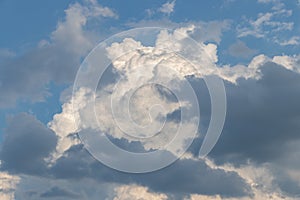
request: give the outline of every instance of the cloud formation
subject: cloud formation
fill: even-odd
[[[85,28],[88,21],[92,19],[96,19],[105,17],[116,18],[117,16],[113,11],[106,7],[103,7],[94,0],[86,1],[86,5],[82,5],[78,3],[72,4],[65,11],[66,15],[65,19],[59,22],[56,29],[50,34],[50,40],[42,40],[37,47],[23,55],[19,56],[15,59],[10,59],[1,64],[0,73],[0,90],[1,94],[0,101],[0,108],[5,108],[14,106],[17,100],[22,99],[23,101],[36,102],[43,101],[47,96],[51,95],[47,90],[47,84],[53,82],[58,84],[69,83],[74,80],[78,68],[82,57],[94,46],[96,40],[92,31]]]
[[[159,12],[164,13],[170,15],[173,11],[174,13],[175,1],[175,0],[171,2],[167,2],[161,6],[158,10]]]
[[[163,25],[174,30],[160,32],[152,45],[144,44],[133,38],[128,38],[118,41],[107,47],[107,55],[113,61],[103,83],[96,92],[97,98],[96,108],[100,125],[90,120],[89,110],[94,93],[88,88],[80,88],[71,99],[70,94],[63,98],[62,112],[53,116],[53,120],[45,125],[33,116],[25,113],[17,114],[9,120],[1,146],[0,199],[8,200],[17,199],[141,199],[141,195],[146,199],[232,199],[299,199],[300,184],[299,159],[300,154],[299,121],[299,73],[300,59],[299,55],[283,55],[276,52],[269,55],[265,53],[253,57],[249,63],[244,65],[223,64],[220,52],[221,37],[234,23],[230,20],[173,22],[165,18],[161,20],[150,19],[127,23],[128,26]],[[151,151],[165,144],[171,137],[178,123],[179,109],[189,104],[180,105],[172,93],[163,87],[152,85],[142,87],[133,95],[131,108],[133,120],[138,124],[146,125],[153,121],[153,129],[158,129],[163,121],[162,114],[170,117],[166,124],[165,137],[158,137],[150,142],[140,141],[125,135],[115,126],[114,117],[110,115],[111,103],[107,95],[113,92],[113,86],[118,78],[123,77],[119,83],[119,90],[115,95],[116,99],[122,101],[132,88],[145,80],[150,80],[164,70],[163,65],[173,66],[171,70],[163,72],[171,76],[177,76],[176,87],[186,76],[196,90],[201,108],[201,121],[198,135],[189,151],[172,165],[158,171],[146,174],[128,174],[111,169],[95,160],[84,148],[78,137],[79,128],[75,122],[84,118],[86,127],[103,130],[114,144],[130,151],[139,152]],[[116,12],[110,8],[99,5],[96,0],[89,0],[82,4],[74,3],[65,10],[65,18],[59,21],[55,30],[49,35],[49,39],[40,41],[35,49],[20,56],[7,49],[0,49],[0,93],[0,108],[12,107],[20,99],[32,101],[43,101],[49,94],[46,85],[52,81],[56,84],[71,83],[81,60],[94,45],[99,36],[89,26],[93,20],[101,20],[105,18],[118,19]],[[292,31],[297,23],[291,20],[294,14],[279,0],[258,0],[258,3],[270,6],[271,10],[254,16],[237,27],[237,36],[244,39],[249,36],[269,40],[284,46],[298,45],[299,40],[298,36],[284,37],[280,33]],[[202,78],[210,75],[216,75],[225,81],[228,100],[228,112],[224,132],[216,146],[207,159],[199,160],[196,156],[204,136],[211,114],[208,93]],[[250,58],[256,53],[244,43],[239,41],[228,48],[232,56]],[[162,5],[155,13],[162,13],[162,17],[174,15],[175,0]],[[184,51],[196,64],[196,68],[178,56],[167,50]],[[203,51],[188,48],[188,43],[186,39],[190,36],[198,41]],[[194,130],[197,124],[188,121],[183,124],[184,130]],[[130,129],[124,116],[119,114],[123,128]],[[149,128],[138,136],[147,137],[154,131]],[[174,152],[182,148],[183,141],[170,150]],[[166,109],[157,108],[151,106],[159,103]],[[187,133],[182,139],[191,138]],[[77,105],[78,110],[72,108],[73,104]],[[123,111],[122,105],[116,110]]]

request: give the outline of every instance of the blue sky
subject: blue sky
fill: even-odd
[[[276,198],[296,199],[300,197],[300,164],[297,158],[300,154],[299,116],[300,56],[300,2],[296,0],[243,0],[204,1],[190,0],[159,1],[83,0],[44,1],[32,0],[28,1],[0,0],[0,23],[1,27],[0,48],[0,177],[0,199],[8,200],[15,199],[137,199],[142,196],[146,199],[264,199],[271,197]],[[98,102],[95,109],[99,109],[99,129],[110,137],[116,145],[134,150],[150,151],[157,148],[165,138],[149,142],[137,141],[121,135],[107,113],[109,92],[113,93],[110,84],[116,84],[119,77],[127,77],[119,81],[121,88],[130,91],[134,85],[138,85],[136,74],[148,79],[147,69],[136,69],[137,66],[147,66],[146,60],[154,57],[179,71],[183,77],[188,77],[199,101],[201,117],[199,130],[207,130],[211,115],[208,91],[203,81],[206,76],[214,75],[224,82],[227,100],[227,113],[221,136],[211,152],[205,159],[199,159],[197,154],[205,136],[199,131],[184,155],[166,168],[146,174],[128,174],[109,168],[89,155],[79,137],[81,129],[74,124],[73,117],[94,128],[93,120],[86,114],[91,96],[87,87],[71,93],[77,73],[84,71],[79,67],[86,57],[86,63],[93,63],[90,51],[100,42],[119,32],[142,27],[156,27],[167,28],[172,48],[176,49],[178,45],[188,45],[176,39],[176,31],[180,30],[188,38],[198,43],[208,58],[200,59],[202,50],[184,54],[198,66],[202,76],[191,70],[188,64],[176,57],[161,54],[147,57],[147,37],[132,36],[133,41],[116,39],[118,46],[107,43],[107,56],[111,61],[110,71],[104,75],[104,91],[96,91]],[[135,93],[136,102],[143,101],[132,108],[137,121],[144,124],[143,112],[139,109],[148,103],[156,104],[161,99],[166,110],[158,109],[173,118],[165,124],[177,123],[177,104],[167,98],[168,91],[141,87],[140,93]],[[140,49],[124,58],[117,55],[125,49],[135,47]],[[146,35],[154,42],[164,38],[149,31]],[[194,123],[184,123],[189,138],[189,130],[193,128]],[[163,43],[156,42],[152,48],[155,53]],[[74,111],[71,106],[73,102],[84,107]],[[134,43],[140,38],[145,41],[140,44]],[[121,99],[122,90],[115,97]],[[160,115],[153,111],[155,116],[161,120]],[[166,127],[167,136],[172,132]],[[162,184],[162,174],[166,181]],[[155,95],[164,97],[155,99]],[[172,148],[168,153],[174,153]]]

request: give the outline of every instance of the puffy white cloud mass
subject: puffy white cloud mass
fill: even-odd
[[[157,36],[154,46],[144,46],[142,43],[131,38],[127,38],[120,42],[116,42],[107,47],[107,55],[112,61],[113,72],[118,74],[118,80],[116,88],[116,82],[107,84],[96,92],[96,99],[95,110],[98,122],[92,120],[89,111],[93,110],[93,91],[88,88],[82,88],[74,94],[73,98],[66,102],[63,106],[62,113],[55,115],[53,121],[49,123],[50,128],[55,131],[59,139],[55,159],[59,157],[72,146],[79,143],[78,139],[69,135],[80,130],[75,122],[80,122],[84,128],[91,128],[100,130],[116,138],[121,139],[123,138],[129,141],[140,141],[146,150],[155,149],[162,147],[173,137],[173,132],[178,128],[178,122],[172,121],[167,121],[163,125],[161,115],[165,116],[174,112],[184,106],[189,106],[187,102],[178,102],[165,97],[172,95],[168,90],[162,90],[158,87],[154,85],[142,85],[153,80],[164,80],[161,82],[169,82],[176,83],[180,86],[180,81],[186,77],[192,75],[198,78],[202,78],[209,75],[217,75],[226,81],[236,84],[239,79],[252,79],[257,80],[262,78],[261,68],[268,63],[275,63],[286,69],[298,72],[299,56],[274,56],[272,59],[264,55],[259,55],[253,58],[247,66],[241,65],[229,66],[231,65],[218,66],[217,45],[209,43],[199,45],[203,48],[191,52],[189,44],[185,39],[189,37],[193,33],[195,26],[189,26],[174,30],[173,32],[161,31]],[[133,122],[143,126],[152,124],[144,130],[135,136],[146,137],[147,139],[137,139],[131,136],[135,133],[132,129]],[[195,130],[197,125],[192,121],[181,124],[188,130]],[[130,110],[131,118],[128,118],[126,109],[128,109],[126,96],[132,95],[129,106]],[[149,139],[155,131],[160,130],[164,125],[163,134]],[[193,63],[191,63],[174,52],[184,52]],[[188,131],[182,141],[193,137],[193,134],[188,135]],[[176,152],[181,145],[179,143],[173,151]],[[75,110],[72,110],[72,104],[75,105]],[[124,134],[124,131],[130,134]]]
[[[20,180],[20,177],[8,174],[7,172],[0,172],[0,199],[3,200],[14,200],[15,198],[15,194],[14,196],[15,189]]]

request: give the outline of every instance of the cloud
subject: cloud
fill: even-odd
[[[204,42],[214,42],[218,44],[221,42],[221,38],[223,33],[229,29],[231,25],[231,21],[229,20],[217,21],[218,20],[205,22],[206,21],[192,21],[188,23],[177,23],[164,18],[165,19],[157,20],[143,20],[136,22],[131,22],[127,24],[128,26],[132,28],[153,27],[166,27],[164,28],[174,29],[188,26],[189,25],[194,25],[194,29],[193,33],[191,33],[190,37],[201,43]]]
[[[200,160],[196,161],[192,159],[184,159],[176,161],[173,165],[158,171],[144,174],[129,174],[116,171],[105,166],[99,162],[95,161],[82,147],[77,146],[72,148],[62,157],[55,164],[52,169],[52,173],[58,178],[62,178],[71,180],[75,179],[79,180],[88,178],[92,178],[100,183],[137,184],[141,186],[148,187],[151,191],[179,196],[185,195],[191,193],[205,194],[210,195],[219,194],[223,196],[240,196],[249,195],[251,192],[249,186],[234,172],[210,168],[204,161]]]
[[[299,57],[296,55],[292,56],[275,56],[272,58],[262,56],[254,58],[248,66],[258,66],[259,75],[256,80],[255,75],[247,79],[241,77],[237,79],[236,84],[225,81],[227,97],[227,115],[225,125],[221,136],[217,144],[209,155],[220,167],[227,163],[232,164],[237,167],[232,169],[237,172],[251,185],[257,199],[263,199],[268,198],[267,194],[272,196],[276,199],[280,199],[284,198],[297,199],[300,173],[299,168],[300,164],[297,160],[300,151],[299,146],[300,138],[298,132],[299,111],[297,105],[300,95],[297,88],[300,84],[299,67]],[[199,80],[195,80],[194,86],[202,103],[200,107],[205,108],[210,106],[209,98],[205,97],[207,92],[204,83],[201,85]],[[257,177],[246,176],[240,173],[239,169],[248,166],[252,168],[250,172],[264,165],[268,165],[261,173],[253,172]],[[210,111],[201,109],[201,118],[203,129],[207,128],[207,120],[209,123]],[[198,138],[192,146],[191,151],[197,155],[202,141],[196,142]],[[268,178],[263,178],[266,173]]]
[[[300,55],[289,56],[283,55],[285,56],[274,56],[272,60],[275,63],[279,65],[283,66],[288,69],[292,71],[297,72],[299,73],[300,71],[299,62],[300,64]]]
[[[276,140],[282,143],[287,138],[297,138],[296,134],[286,131],[291,128],[298,130],[297,126],[287,123],[287,126],[282,126],[293,117],[293,112],[296,116],[298,111],[294,109],[297,101],[296,94],[288,93],[287,87],[294,91],[292,86],[297,87],[297,80],[299,80],[299,75],[288,69],[287,61],[281,63],[286,67],[280,66],[272,62],[272,58],[261,67],[262,73],[262,78],[258,81],[251,79],[239,79],[236,86],[227,82],[227,89],[229,106],[232,108],[228,114],[229,120],[224,130],[227,137],[221,137],[217,147],[217,152],[213,152],[211,156],[219,162],[225,162],[238,163],[249,158],[253,161],[260,162],[267,160],[271,161],[281,156],[280,146],[284,149],[285,145],[276,145]],[[93,160],[86,151],[74,146],[65,153],[53,166],[47,174],[52,174],[57,178],[67,180],[74,182],[74,180],[93,179],[100,183],[121,184],[136,184],[148,188],[155,193],[163,193],[169,196],[175,195],[185,197],[187,192],[201,195],[192,195],[192,198],[196,199],[202,195],[209,197],[218,194],[225,196],[240,196],[249,195],[249,187],[234,171],[238,169],[230,170],[215,170],[209,165],[200,161],[195,161],[191,159],[183,159],[178,161],[173,165],[161,171],[142,176],[128,175],[111,170]],[[278,94],[283,94],[290,97],[289,99],[294,101],[288,103],[289,107],[281,103],[282,99]],[[280,115],[268,112],[253,112],[257,109],[262,111],[262,108],[272,111],[280,111]],[[274,182],[285,191],[286,184]],[[272,194],[273,197],[281,198],[280,194]],[[257,183],[265,184],[266,182],[258,179]],[[265,123],[259,123],[253,119],[257,119]],[[254,144],[258,148],[250,149]],[[287,129],[278,128],[278,126],[286,127]],[[282,131],[287,134],[280,136]],[[260,64],[257,60],[255,64]],[[294,66],[289,68],[294,70]],[[264,102],[268,102],[267,107]],[[247,127],[247,129],[242,129],[242,127]],[[243,132],[243,137],[239,135]],[[205,174],[209,174],[206,179]],[[251,140],[252,136],[256,139]],[[273,193],[270,191],[265,194]],[[265,97],[266,94],[271,97]],[[277,136],[281,137],[277,140]],[[247,106],[244,105],[246,101]],[[279,62],[277,57],[276,61]]]
[[[77,145],[70,148],[63,156],[58,159],[54,165],[47,167],[47,173],[42,174],[37,171],[27,171],[23,169],[9,168],[9,171],[22,175],[22,179],[19,185],[16,189],[16,195],[33,199],[47,198],[54,197],[58,199],[64,199],[68,197],[84,197],[90,199],[99,199],[98,195],[92,195],[101,191],[103,196],[110,195],[109,188],[118,188],[116,185],[122,186],[118,189],[112,189],[120,195],[120,188],[125,185],[137,185],[137,188],[126,188],[132,193],[138,188],[150,196],[156,196],[155,192],[161,197],[167,196],[182,197],[190,193],[211,195],[218,194],[225,197],[236,196],[246,196],[251,194],[251,190],[244,180],[235,173],[236,172],[210,168],[203,160],[183,159],[179,160],[172,165],[164,169],[155,172],[143,174],[133,174],[123,173],[107,167],[97,161],[84,149],[82,145]],[[97,187],[90,193],[88,188],[94,188],[95,185],[104,185],[108,187],[103,191]],[[26,168],[35,168],[36,162],[29,162]],[[31,179],[28,174],[33,176]]]
[[[80,198],[80,195],[77,194],[66,190],[58,187],[52,187],[51,189],[41,194],[40,197],[45,198],[57,198],[61,197],[66,198],[76,199]]]
[[[89,19],[93,18],[104,17],[109,17],[116,18],[117,16],[112,10],[107,7],[103,7],[98,4],[96,0],[90,0],[86,5],[82,5],[78,3],[72,5],[65,11],[66,17],[65,15],[65,20],[58,23],[56,30],[52,32],[51,37],[52,41],[56,43],[65,48],[65,50],[69,52],[73,55],[81,56],[86,54],[88,50],[89,50],[93,47],[94,43],[89,32],[84,29],[85,26]]]
[[[100,6],[96,1],[92,0],[93,1],[86,1],[84,6],[78,3],[70,5],[68,9],[65,10],[66,15],[65,19],[59,22],[56,29],[51,33],[49,41],[45,40],[42,40],[37,47],[30,51],[13,59],[11,59],[1,65],[0,72],[0,90],[1,94],[0,101],[0,108],[13,107],[17,100],[29,101],[36,102],[43,101],[46,97],[50,95],[47,90],[47,84],[53,82],[58,84],[65,83],[70,83],[74,78],[82,57],[90,50],[97,41],[94,36],[92,31],[87,29],[86,25],[89,20],[101,17],[110,17],[115,18],[116,14],[111,10],[109,8]]]
[[[173,12],[174,12],[175,2],[175,0],[171,2],[167,2],[161,6],[158,10],[159,12],[169,15]]]
[[[22,113],[15,116],[11,119],[5,132],[4,139],[1,150],[0,154],[1,162],[1,168],[4,170],[8,170],[15,173],[40,174],[44,174],[47,167],[46,163],[44,160],[55,148],[57,140],[55,133],[46,127],[39,121],[32,116],[24,113]]]
[[[112,61],[112,70],[116,74],[110,74],[109,77],[112,77],[113,81],[108,83],[96,92],[97,98],[95,108],[97,115],[97,122],[93,121],[90,112],[95,107],[92,103],[93,93],[89,88],[82,88],[75,93],[72,99],[67,100],[63,106],[62,113],[55,115],[52,122],[49,123],[49,127],[57,133],[59,140],[52,159],[56,160],[67,150],[72,146],[80,142],[69,134],[73,134],[83,127],[90,128],[101,131],[110,135],[114,138],[121,139],[123,138],[130,141],[140,141],[146,150],[157,149],[164,145],[170,138],[179,125],[173,121],[167,121],[162,134],[149,140],[138,140],[123,133],[123,131],[130,133],[132,128],[131,123],[125,115],[126,111],[124,110],[126,101],[124,97],[132,92],[134,88],[144,83],[157,77],[161,80],[174,82],[174,78],[179,75],[178,86],[183,77],[193,75],[197,78],[201,78],[206,75],[217,75],[231,83],[238,84],[240,79],[252,79],[257,80],[262,78],[261,68],[271,61],[280,64],[280,66],[293,71],[298,72],[298,68],[295,67],[297,62],[298,57],[276,56],[272,59],[262,55],[254,57],[248,66],[239,65],[233,66],[225,66],[219,67],[214,63],[218,61],[217,54],[217,47],[213,44],[202,45],[207,54],[195,50],[191,53],[187,52],[186,55],[191,56],[196,59],[197,65],[202,73],[200,76],[197,70],[184,60],[173,53],[163,49],[168,49],[184,51],[184,43],[179,42],[193,32],[195,26],[191,26],[177,29],[171,33],[163,31],[158,35],[154,47],[143,46],[140,42],[128,37],[119,43],[114,43],[107,47],[107,55]],[[166,98],[166,91],[162,94],[157,86],[139,88],[139,92],[133,93],[131,112],[132,116],[136,122],[144,125],[150,122],[148,113],[152,105],[160,104],[166,110],[151,113],[152,121],[151,127],[139,132],[145,135],[150,134],[161,127],[161,121],[160,114],[167,115],[174,112],[183,106]],[[168,74],[172,77],[170,80],[166,77],[160,77],[160,72],[163,74],[164,66],[172,66],[174,71],[178,71],[174,74],[168,69]],[[186,130],[195,130],[196,124],[191,121],[182,123]],[[121,76],[126,77],[118,80],[118,88],[116,92],[113,86],[116,82],[113,77],[117,77],[117,73]],[[177,145],[173,152],[177,152],[189,137],[194,137],[187,135],[182,140],[183,143]],[[116,106],[114,113],[112,113],[111,100],[112,93]],[[78,105],[75,111],[72,108],[72,104]],[[203,57],[210,57],[212,61],[203,59]],[[81,127],[77,127],[76,121],[81,123]]]
[[[239,40],[238,41],[230,46],[228,50],[229,50],[229,54],[235,57],[249,58],[249,57],[254,55],[256,52],[256,50],[251,49],[243,42]]]
[[[222,70],[212,63],[212,71],[203,71],[208,74],[216,74],[228,81],[226,84],[230,109],[228,116],[229,122],[234,122],[234,125],[227,122],[224,132],[225,137],[219,142],[211,156],[216,160],[218,164],[229,162],[237,165],[246,162],[248,158],[257,163],[271,160],[282,153],[278,150],[279,142],[286,137],[279,135],[280,131],[285,131],[287,137],[297,138],[293,131],[289,132],[281,128],[297,128],[296,124],[292,126],[288,122],[290,118],[288,114],[296,113],[294,101],[290,103],[291,109],[284,111],[285,107],[275,106],[283,104],[279,94],[287,94],[292,99],[297,99],[295,94],[290,94],[286,88],[292,89],[297,84],[298,70],[297,66],[298,56],[280,56],[269,58],[263,55],[258,55],[246,66],[223,66]],[[94,161],[82,147],[78,146],[78,139],[73,135],[77,130],[73,122],[79,119],[78,113],[71,111],[72,101],[81,106],[80,109],[88,105],[92,94],[90,90],[83,88],[75,94],[75,98],[67,100],[63,106],[63,111],[55,116],[53,121],[49,123],[49,127],[56,132],[59,141],[56,150],[59,154],[48,169],[50,174],[59,179],[72,180],[92,179],[100,183],[121,184],[134,184],[148,188],[151,192],[183,197],[190,193],[212,196],[218,194],[225,197],[234,196],[251,196],[251,190],[249,186],[239,175],[232,171],[211,168],[204,162],[191,159],[182,159],[162,171],[144,175],[130,175],[114,171]],[[149,56],[157,49],[144,46],[140,43],[132,39],[126,39],[121,42],[115,43],[108,48],[108,55],[114,60],[113,65],[114,69],[120,71],[126,75],[128,79],[124,80],[119,95],[126,93],[131,86],[137,83],[132,74],[139,71],[139,66],[149,62]],[[182,48],[183,44],[176,42],[178,38],[184,37],[193,32],[193,25],[170,33],[162,32],[157,39],[156,48],[167,46],[176,49]],[[161,52],[150,61],[155,63],[165,59],[167,64],[176,63],[177,70],[183,75],[193,75],[194,71],[177,57],[169,56]],[[204,46],[214,62],[218,60],[216,55],[217,49],[212,43]],[[137,96],[144,99],[143,94],[160,94],[152,88],[144,88],[142,93]],[[102,118],[102,124],[112,128],[110,119],[107,115]],[[280,115],[268,114],[271,112],[253,112],[259,110],[273,111],[275,107],[281,111]],[[131,52],[122,57],[117,56],[133,48],[131,47],[139,47],[139,51]],[[103,108],[102,113],[106,113],[107,104],[101,104],[99,108]],[[128,139],[112,135],[117,138],[121,138],[120,143],[124,142]],[[103,86],[109,91],[111,82]],[[86,124],[92,127],[98,127],[98,124]],[[256,126],[249,125],[249,118]],[[169,111],[175,111],[171,103]],[[272,126],[274,120],[279,122]],[[282,126],[285,122],[288,126]],[[254,144],[256,149],[251,148]],[[204,173],[209,175],[203,177]],[[180,68],[185,65],[185,69]],[[264,102],[268,102],[267,107]],[[243,132],[243,137],[239,134]]]
[[[15,199],[45,200],[50,199],[60,200],[71,199],[90,199],[94,200],[99,199],[112,199],[113,190],[117,185],[106,183],[107,184],[102,184],[93,180],[88,178],[80,180],[74,180],[57,179],[49,177],[33,176],[25,175],[23,174],[21,179],[15,191]]]
[[[273,5],[272,8],[272,10],[279,10],[284,8],[285,6],[285,4],[280,0],[259,0],[256,2],[263,4],[269,4]]]
[[[261,162],[267,162],[284,155],[284,144],[290,140],[298,139],[297,131],[298,125],[292,122],[298,119],[297,107],[297,103],[300,96],[299,95],[296,88],[300,80],[299,74],[282,67],[275,63],[271,62],[267,62],[261,68],[262,74],[262,78],[258,81],[240,79],[237,85],[226,84],[228,102],[227,123],[226,123],[219,143],[215,148],[215,154],[228,152],[228,159],[223,153],[222,157],[224,161],[232,159],[237,162],[245,161],[249,158]]]
[[[277,43],[283,46],[294,45],[298,45],[300,42],[299,43],[300,37],[296,36],[292,36],[290,39],[281,41],[279,40],[276,41]]]
[[[255,36],[253,37],[260,38],[265,38],[270,41],[275,41],[282,38],[280,35],[280,33],[292,30],[294,26],[294,22],[289,21],[288,19],[292,14],[292,10],[288,10],[284,8],[277,9],[276,6],[271,12],[261,13],[258,14],[256,19],[254,20],[251,19],[247,21],[245,26],[239,25],[237,28],[238,37]]]
[[[124,185],[115,188],[115,197],[112,199],[115,200],[149,200],[147,199],[156,200],[167,200],[168,198],[169,197],[165,194],[161,193],[155,193],[148,191],[148,188],[136,185]]]
[[[182,76],[196,75],[196,78],[201,79],[189,65],[178,57],[157,50],[164,47],[180,50],[186,44],[175,42],[181,37],[190,35],[199,41],[212,61],[209,65],[205,62],[198,60],[202,52],[194,52],[200,69],[204,75],[217,75],[224,79],[228,90],[230,111],[224,134],[212,156],[218,164],[229,162],[237,165],[246,163],[249,159],[255,163],[275,162],[278,157],[282,158],[291,140],[299,140],[295,130],[299,130],[297,109],[298,96],[297,92],[298,82],[299,62],[299,56],[276,56],[272,58],[263,55],[255,56],[248,65],[218,66],[217,46],[213,43],[201,44],[206,41],[219,43],[222,33],[229,25],[228,22],[201,22],[197,25],[178,28],[173,33],[161,32],[154,48],[149,48],[132,39],[127,39],[113,45],[108,51],[112,59],[134,47],[139,47],[139,51],[131,53],[119,58],[113,64],[114,69],[125,74],[128,79],[123,81],[120,96],[125,93],[138,82],[131,74],[143,71],[133,67],[143,65],[150,61],[156,63],[163,61],[167,64],[175,64]],[[204,198],[219,198],[235,196],[249,198],[255,185],[250,188],[248,182],[241,178],[237,168],[230,170],[212,167],[205,162],[188,158],[183,158],[167,168],[157,172],[143,175],[130,175],[114,171],[96,162],[80,145],[76,135],[77,127],[74,121],[81,117],[71,109],[72,103],[87,107],[92,94],[90,90],[83,88],[75,96],[73,100],[69,99],[65,101],[61,113],[55,115],[53,121],[48,124],[49,128],[44,126],[32,116],[21,114],[12,119],[1,151],[2,168],[17,174],[31,174],[42,177],[46,174],[67,182],[72,187],[51,185],[46,189],[38,190],[36,196],[45,197],[59,197],[66,196],[77,197],[77,189],[86,187],[88,180],[111,185],[121,184],[114,189],[117,198],[124,198],[124,192],[131,200],[139,191],[152,198],[164,198],[168,196],[185,197],[192,192],[191,199]],[[26,98],[36,101],[42,100],[48,94],[44,85],[53,80],[58,83],[69,82],[73,79],[81,57],[87,53],[94,43],[93,33],[84,28],[91,18],[106,17],[116,18],[117,16],[111,9],[98,5],[96,1],[90,1],[87,5],[74,4],[66,10],[66,18],[57,24],[57,29],[52,32],[50,41],[42,40],[37,49],[17,60],[10,61],[7,67],[2,68],[0,90],[3,93],[0,106],[5,107],[13,104],[18,98]],[[292,11],[284,10],[280,12],[275,6],[272,12],[258,15],[257,20],[249,20],[250,28],[239,27],[240,37],[251,35],[258,37],[266,36],[265,28],[270,27],[276,32],[292,30],[293,23],[277,21],[276,17],[289,17]],[[179,106],[166,98],[166,90],[162,95],[158,88],[148,87],[137,93],[136,102],[143,100],[151,105],[159,101],[165,104],[167,114],[173,114]],[[285,174],[273,181],[281,189],[289,194],[298,195],[296,184]],[[239,56],[250,56],[253,51],[239,42],[236,46],[232,46],[232,54],[243,53]],[[159,11],[169,15],[174,11],[175,1],[164,4]],[[113,126],[109,115],[101,117],[103,127],[110,130]],[[122,138],[115,130],[114,139],[125,146],[130,143],[129,138]],[[101,99],[98,109],[106,114],[108,106],[108,99]],[[11,175],[3,174],[4,183],[12,181],[11,188],[15,188],[16,179]],[[135,141],[134,146],[151,149],[156,142],[148,146]],[[292,38],[281,44],[295,44],[298,38]],[[136,119],[143,123],[147,122],[146,118],[136,114]],[[134,108],[137,114],[143,106],[137,103]],[[12,198],[12,189],[2,189]],[[86,192],[79,190],[78,195],[86,196]],[[173,23],[166,21],[169,26],[178,26]],[[47,162],[52,151],[51,164]],[[43,182],[49,182],[50,177],[46,177]],[[25,165],[22,159],[30,161]],[[288,156],[287,160],[291,163],[292,158]],[[145,94],[154,98],[145,98]],[[93,123],[86,125],[97,127]],[[149,21],[140,23],[157,23]],[[108,83],[105,89],[110,90]],[[155,112],[154,117],[160,117]],[[172,120],[169,125],[175,125]],[[148,55],[155,56],[154,60]],[[98,193],[100,189],[94,188]]]
[[[8,49],[0,48],[0,61],[1,59],[0,63],[1,63],[6,60],[9,59],[13,59],[11,58],[15,57],[15,53]]]
[[[20,177],[8,174],[9,173],[4,172],[0,172],[0,198],[3,200],[11,200],[15,199],[15,194],[14,196],[15,189],[20,180]]]
[[[79,112],[74,112],[73,105],[75,105],[84,104],[89,101],[87,98],[92,98],[89,96],[85,96],[87,92],[85,90],[81,90],[81,91],[76,93],[76,95],[71,98],[72,97],[67,95],[66,99],[64,100],[66,101],[62,106],[62,112],[58,113],[53,116],[53,120],[48,123],[48,127],[52,130],[54,131],[57,136],[58,140],[55,150],[48,159],[50,160],[48,161],[54,161],[64,154],[63,153],[67,150],[72,146],[80,143],[80,141],[76,136],[76,134],[74,138],[74,134],[78,131],[78,127],[77,126],[76,121],[78,121],[80,117],[78,113]]]

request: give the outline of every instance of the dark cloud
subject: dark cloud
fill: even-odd
[[[203,160],[197,160],[199,161],[188,159],[178,160],[173,164],[163,169],[154,172],[142,174],[130,174],[117,171],[107,167],[92,158],[88,153],[80,144],[71,148],[64,157],[60,158],[51,170],[56,178],[70,179],[70,180],[86,178],[88,177],[96,180],[101,183],[134,184],[142,185],[148,187],[153,191],[171,194],[182,197],[187,194],[194,193],[199,194],[214,195],[218,194],[222,196],[244,196],[251,195],[251,190],[249,185],[235,172],[227,172],[223,170],[210,168]]]
[[[219,140],[209,156],[218,164],[230,163],[238,167],[244,165],[262,166],[261,164],[267,163],[272,168],[277,168],[277,171],[271,170],[271,173],[274,177],[274,188],[278,187],[288,196],[295,196],[299,195],[299,183],[290,177],[287,172],[288,170],[297,171],[300,166],[298,159],[300,150],[300,136],[299,132],[300,128],[300,108],[299,104],[300,100],[300,75],[274,63],[270,62],[262,67],[263,78],[259,80],[247,79],[239,79],[237,85],[225,82],[227,97],[227,113],[225,125],[223,131]],[[200,128],[201,136],[195,139],[189,150],[197,157],[203,138],[203,133],[205,133],[210,120],[210,103],[209,96],[203,80],[193,80],[193,85],[197,92],[200,104],[201,116]]]
[[[274,173],[275,174],[275,178],[272,182],[272,184],[279,187],[283,192],[285,194],[289,196],[291,196],[295,198],[300,198],[300,186],[298,181],[292,179],[289,175],[285,173],[282,169],[280,170],[276,169]]]
[[[201,160],[185,159],[178,160],[173,164],[161,170],[144,174],[127,174],[109,168],[97,161],[80,145],[72,146],[52,167],[48,168],[43,160],[55,147],[57,139],[52,131],[47,128],[33,117],[27,114],[21,114],[12,118],[7,129],[1,152],[2,168],[14,173],[34,174],[42,177],[46,174],[54,179],[74,182],[90,179],[102,184],[136,184],[148,187],[151,191],[162,192],[179,199],[191,193],[210,195],[220,195],[224,197],[232,197],[251,196],[252,192],[249,185],[236,172],[230,172],[219,169],[213,169]],[[273,63],[267,63],[262,69],[263,76],[261,80],[250,80],[239,79],[237,85],[226,82],[228,109],[224,130],[219,141],[209,156],[218,164],[230,163],[236,165],[247,164],[249,160],[253,163],[259,164],[268,162],[275,164],[280,158],[288,156],[286,148],[290,141],[300,140],[299,129],[300,109],[298,105],[300,98],[300,75],[285,69]],[[205,132],[210,116],[210,105],[209,96],[203,80],[192,80],[192,83],[196,90],[200,102],[201,118],[200,132]],[[290,195],[297,196],[299,189],[295,182],[284,173],[279,176],[275,174],[274,184]],[[123,139],[116,139],[112,141],[122,147],[142,151],[142,146],[137,143],[129,143]],[[59,188],[53,188],[43,193],[43,197],[54,195],[77,195]],[[193,144],[190,150],[196,155],[202,142],[203,134]]]
[[[11,119],[5,132],[4,140],[2,146],[0,156],[2,163],[1,167],[5,170],[15,173],[40,174],[46,172],[46,164],[44,160],[49,154],[49,153],[55,149],[57,141],[57,138],[54,132],[49,129],[35,118],[28,114],[22,113],[15,116]]]
[[[229,197],[233,196],[237,197],[246,196],[251,194],[250,188],[245,182],[237,173],[233,172],[227,172],[223,170],[219,169],[211,169],[203,160],[196,161],[189,159],[177,160],[173,165],[171,165],[164,170],[160,170],[149,174],[143,174],[138,177],[140,184],[150,187],[152,190],[162,192],[181,195],[183,194],[185,195],[193,193],[197,194],[214,195],[218,194],[224,197]]]
[[[238,81],[238,85],[226,84],[228,103],[227,115],[224,129],[219,141],[210,155],[218,162],[222,163],[227,162],[231,162],[235,164],[239,164],[246,163],[248,159],[258,163],[271,162],[286,154],[285,148],[285,144],[294,140],[300,139],[300,125],[299,121],[300,117],[300,108],[299,104],[300,100],[300,75],[284,68],[273,63],[268,63],[262,68],[263,78],[257,81],[253,80],[246,80],[242,79]]]

